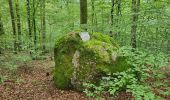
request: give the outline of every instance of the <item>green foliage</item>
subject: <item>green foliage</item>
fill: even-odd
[[[137,48],[141,50],[136,50],[132,52],[131,48],[124,47],[120,49],[117,43],[118,42],[120,46],[128,46],[131,44],[132,36],[131,32],[132,26],[132,15],[134,14],[131,9],[132,5],[132,0],[114,0],[113,19],[113,25],[111,25],[111,14],[112,0],[88,0],[88,23],[87,27],[88,32],[92,32],[92,41],[85,43],[84,42],[82,46],[78,45],[82,43],[79,38],[72,37],[69,41],[66,42],[59,37],[66,37],[63,39],[67,40],[70,37],[67,37],[67,33],[76,30],[80,31],[79,14],[80,16],[79,0],[45,0],[45,9],[46,33],[46,37],[45,41],[46,49],[52,52],[54,48],[59,48],[63,50],[55,49],[55,59],[57,63],[56,67],[56,73],[54,73],[55,78],[54,80],[59,86],[63,87],[64,84],[69,84],[70,73],[74,70],[68,67],[73,66],[67,63],[72,62],[72,58],[73,54],[68,54],[78,48],[81,52],[86,51],[81,55],[86,56],[91,60],[84,60],[80,63],[88,65],[86,63],[93,59],[94,53],[98,61],[98,70],[103,71],[109,74],[109,81],[112,85],[117,84],[111,82],[117,79],[120,84],[112,90],[111,94],[117,93],[117,91],[125,90],[129,89],[133,94],[138,93],[139,87],[150,96],[144,96],[144,98],[151,98],[154,96],[148,91],[150,87],[143,84],[145,79],[149,77],[153,78],[158,81],[154,85],[158,87],[164,86],[159,79],[165,77],[162,73],[158,73],[157,70],[160,70],[162,66],[166,65],[168,61],[165,61],[166,57],[170,57],[170,31],[169,26],[170,20],[170,11],[169,0],[140,0],[140,11],[136,14],[139,14],[138,19],[136,22],[137,28],[136,38],[137,44]],[[46,58],[42,51],[42,36],[43,30],[42,15],[42,0],[34,0],[35,10],[35,25],[36,30],[34,30],[34,22],[32,22],[33,18],[33,2],[34,1],[30,0],[31,20],[32,37],[29,36],[28,27],[26,0],[13,0],[13,2],[15,17],[17,17],[16,12],[16,7],[15,5],[17,1],[19,5],[19,12],[21,24],[21,39],[19,39],[18,28],[17,30],[15,38],[12,33],[12,28],[11,21],[9,21],[10,17],[8,0],[0,0],[0,15],[4,30],[5,34],[0,35],[0,53],[5,53],[1,56],[0,54],[0,65],[5,68],[13,72],[19,67],[20,62],[24,63],[24,64],[32,59],[39,59],[43,60]],[[21,50],[17,49],[20,56],[12,55],[14,56],[5,55],[14,49],[14,39],[16,39],[16,43],[18,46],[21,42]],[[119,52],[118,60],[115,64],[110,64],[110,56],[114,50]],[[103,88],[94,85],[88,87],[94,87],[98,91],[107,91]],[[114,37],[105,36],[104,34],[109,34],[112,30]],[[139,93],[139,96],[134,96],[139,99],[144,93]],[[73,50],[67,51],[69,49],[74,45],[76,45]],[[118,75],[113,75],[115,72],[115,70],[119,72]],[[123,72],[121,71],[129,68],[130,66],[130,70]],[[64,70],[68,68],[68,71],[63,72],[59,70]],[[0,81],[2,81],[4,77],[0,76]],[[82,69],[84,70],[91,71],[90,67],[88,69]],[[99,51],[104,48],[107,48],[107,50]],[[120,8],[119,10],[118,2],[120,2]],[[106,81],[107,76],[102,81]],[[136,83],[131,83],[131,81],[135,81]],[[26,52],[27,53],[20,54],[22,52]],[[127,80],[125,76],[129,76]],[[141,51],[145,51],[148,53],[141,52]],[[64,76],[65,75],[64,79],[60,79]],[[56,59],[57,56],[61,58]],[[69,56],[64,55],[67,53]],[[77,76],[82,78],[81,75]],[[102,35],[99,33],[105,33]],[[31,55],[25,55],[29,53]],[[63,69],[57,66],[63,67]],[[169,94],[166,91],[165,94]],[[3,57],[4,56],[10,56],[8,57]],[[37,36],[35,41],[35,36]],[[38,44],[33,44],[35,42]],[[83,48],[85,47],[89,50]],[[116,78],[119,76],[121,78]],[[55,41],[57,38],[57,42]],[[117,42],[113,41],[116,40]]]
[[[146,79],[150,77],[154,77],[154,79],[156,74],[158,80],[159,79],[162,78],[157,76],[162,75],[162,74],[155,73],[155,74],[150,74],[148,73],[150,70],[153,71],[161,67],[162,65],[162,63],[166,63],[166,60],[161,58],[160,59],[160,60],[158,58],[148,54],[138,51],[132,52],[132,49],[125,47],[124,47],[120,49],[120,54],[128,56],[129,58],[128,60],[130,65],[132,66],[131,68],[125,71],[121,72],[108,74],[108,76],[102,78],[100,82],[100,84],[95,84],[87,83],[83,85],[87,88],[83,91],[85,92],[87,96],[93,97],[97,99],[98,98],[102,98],[105,93],[109,93],[111,98],[117,93],[120,91],[122,91],[131,92],[135,99],[138,100],[161,100],[161,98],[160,97],[155,95],[152,91],[151,86],[145,82]],[[159,60],[159,63],[155,63],[158,61]],[[158,56],[159,57],[163,55]],[[165,94],[167,93],[166,91]]]
[[[32,60],[30,56],[28,55],[18,55],[20,56],[16,56],[14,59],[17,61],[26,63],[27,62]]]
[[[170,33],[169,28],[169,21],[170,9],[168,0],[162,0],[164,1],[156,0],[158,1],[150,0],[141,0],[140,8],[139,17],[137,21],[137,35],[136,33],[137,41],[137,47],[145,51],[151,51],[151,53],[157,53],[161,51],[169,55],[169,48],[168,44],[170,39],[168,35]],[[89,0],[88,3],[88,31],[99,32],[107,34],[112,30],[114,37],[121,46],[129,46],[131,41],[131,32],[132,16],[131,7],[132,1],[126,0],[120,1],[120,13],[118,13],[118,2],[115,1],[114,7],[113,18],[113,25],[111,26],[110,14],[112,5],[112,0]],[[79,1],[75,0],[46,0],[46,43],[47,49],[51,51],[54,46],[56,38],[62,36],[67,33],[74,30],[80,30],[79,19]],[[36,43],[38,44],[34,45],[34,36],[35,34],[33,30],[33,24],[32,27],[32,38],[30,38],[28,34],[27,15],[26,1],[18,0],[19,8],[20,12],[19,13],[21,22],[25,22],[21,24],[21,40],[19,40],[17,34],[17,44],[21,42],[22,50],[30,50],[31,46],[35,47],[32,49],[37,49],[42,50],[42,27],[41,22],[42,17],[41,0],[35,0],[34,4],[36,9],[35,15],[36,25],[36,32],[37,38]],[[8,1],[0,1],[1,4],[4,4],[0,7],[1,17],[4,28],[6,34],[0,37],[0,44],[3,51],[9,50],[13,50],[13,44],[14,38],[12,34],[11,22],[9,21],[10,17]],[[31,14],[31,19],[33,16],[33,8],[34,7],[30,6]],[[14,10],[16,9],[15,5],[16,1],[14,1]],[[34,3],[31,1],[31,6]],[[92,2],[93,1],[93,5]]]
[[[131,85],[127,85],[127,92],[131,92],[133,95],[135,99],[136,100],[161,100],[161,98],[156,96],[152,91],[150,87],[145,85],[133,84]]]
[[[5,69],[7,69],[15,73],[15,72],[19,66],[23,65],[21,64],[27,64],[25,63],[29,61],[33,59],[28,55],[27,55],[19,54],[21,55],[9,54],[4,54],[4,56],[0,57],[1,64],[2,66],[1,67]]]
[[[0,84],[3,83],[6,78],[0,74]]]

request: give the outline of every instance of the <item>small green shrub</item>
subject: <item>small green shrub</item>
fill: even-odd
[[[87,94],[85,95],[92,97],[96,99],[103,98],[105,93],[109,93],[110,94],[110,98],[113,98],[115,94],[121,91],[131,92],[133,96],[136,100],[158,100],[162,99],[160,97],[155,95],[152,91],[151,88],[145,81],[147,78],[151,77],[156,78],[154,77],[161,78],[163,78],[158,76],[162,76],[162,74],[155,73],[151,74],[149,74],[150,70],[152,72],[157,69],[166,64],[165,56],[163,54],[157,55],[157,57],[153,56],[155,55],[150,55],[146,53],[135,50],[133,53],[131,48],[124,47],[119,50],[120,55],[128,56],[129,57],[128,62],[131,66],[131,68],[127,70],[126,71],[108,74],[108,76],[104,77],[100,80],[100,84],[96,84],[86,83],[83,85],[87,88],[83,91]]]
[[[4,82],[6,78],[0,74],[0,84]]]

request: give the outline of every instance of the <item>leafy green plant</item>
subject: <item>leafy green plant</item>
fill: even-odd
[[[124,91],[126,90],[127,92],[131,92],[135,98],[137,100],[142,100],[144,98],[149,98],[151,99],[144,99],[147,100],[155,100],[151,98],[156,98],[155,97],[155,96],[153,92],[151,92],[151,90],[149,86],[145,86],[145,84],[141,82],[139,82],[139,81],[136,77],[132,70],[129,70],[129,71],[118,73],[113,74],[112,76],[104,77],[103,77],[99,86],[92,84],[85,84],[86,87],[89,87],[85,89],[85,94],[86,92],[87,96],[91,96],[95,98],[100,98],[98,97],[102,98],[103,96],[101,95],[107,92],[109,93],[112,98],[116,93],[118,93],[120,91]]]
[[[0,74],[0,84],[4,82],[6,78]]]
[[[161,100],[161,97],[157,96],[152,92],[151,87],[143,84],[139,85],[141,84],[130,84],[132,85],[127,85],[127,92],[131,92],[135,99],[136,100]]]
[[[25,63],[32,60],[30,56],[28,55],[18,55],[18,56],[14,58],[16,62],[17,61]]]
[[[32,60],[45,60],[47,58],[44,54],[43,51],[39,51],[31,50],[30,49],[31,55]]]
[[[128,62],[132,66],[127,71],[116,73],[109,74],[108,76],[102,78],[99,85],[87,83],[83,85],[86,87],[86,88],[84,92],[89,96],[93,97],[97,99],[100,97],[101,99],[105,93],[109,93],[110,94],[110,98],[114,96],[117,93],[121,91],[131,92],[135,99],[138,100],[159,100],[162,98],[158,96],[157,96],[153,93],[151,88],[145,81],[146,79],[150,77],[155,78],[162,78],[163,76],[162,74],[154,73],[154,69],[155,70],[161,67],[165,62],[166,64],[165,56],[162,55],[164,54],[159,55],[156,57],[152,55],[147,54],[137,50],[132,52],[132,50],[131,48],[123,47],[122,49],[121,47],[119,54],[122,55],[127,56],[129,57]],[[159,61],[159,58],[161,56],[163,57],[161,57]],[[151,72],[152,72],[152,74],[148,74]]]

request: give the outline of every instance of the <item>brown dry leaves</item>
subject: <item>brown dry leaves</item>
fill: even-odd
[[[85,98],[83,93],[81,93],[73,91],[67,91],[59,90],[53,86],[52,75],[51,73],[54,67],[54,65],[53,61],[49,60],[41,61],[32,61],[23,66],[19,67],[17,71],[17,77],[15,81],[14,80],[12,76],[11,79],[6,80],[3,84],[0,85],[0,100],[22,100],[82,100]],[[46,76],[46,73],[49,73],[49,76]]]

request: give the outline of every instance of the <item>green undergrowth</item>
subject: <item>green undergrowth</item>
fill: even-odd
[[[87,96],[95,98],[96,100],[100,100],[104,99],[104,94],[108,93],[110,95],[110,99],[114,99],[114,96],[120,92],[120,91],[124,91],[132,93],[132,94],[135,99],[136,100],[162,100],[163,98],[157,95],[152,91],[153,85],[149,84],[146,80],[150,78],[154,79],[159,83],[159,79],[167,77],[162,73],[156,73],[156,70],[159,70],[161,67],[166,65],[167,63],[166,56],[160,53],[161,54],[154,55],[145,53],[137,50],[133,52],[132,53],[132,49],[127,47],[122,47],[121,49],[120,47],[119,54],[121,55],[128,56],[128,62],[131,66],[129,69],[121,72],[111,73],[107,73],[109,74],[101,79],[99,84],[98,85],[90,83],[86,83],[83,85],[87,88],[83,91],[85,92]],[[170,94],[170,91],[168,91],[168,85],[167,85],[164,83],[162,83],[161,86],[163,86],[165,87],[166,91],[162,91],[160,92],[166,95]],[[159,88],[158,87],[159,84],[155,84],[155,87]]]
[[[23,54],[4,53],[6,54],[4,54],[1,56],[0,57],[0,82],[3,83],[5,79],[12,78],[13,80],[17,80],[17,73],[16,73],[18,68],[21,67],[26,66],[26,64],[27,62],[32,60],[32,59],[29,55],[25,54],[21,53]]]
[[[4,82],[5,78],[4,76],[0,74],[0,84]]]

